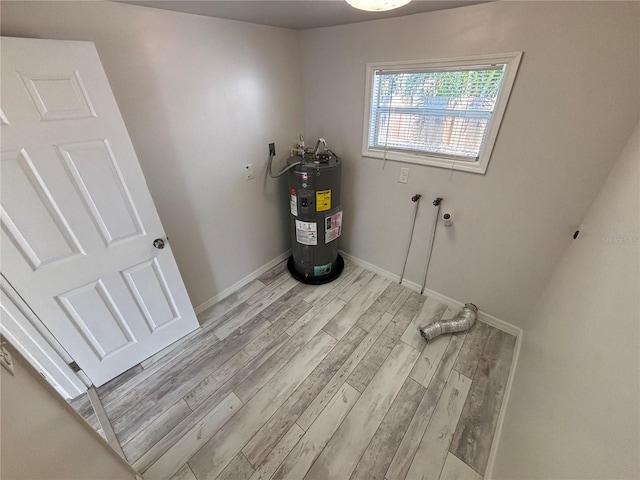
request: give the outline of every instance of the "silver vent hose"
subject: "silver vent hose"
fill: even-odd
[[[453,319],[441,321],[437,321],[430,324],[419,329],[421,336],[428,342],[440,335],[446,333],[451,333],[463,331],[470,329],[475,323],[478,310],[476,306],[471,303],[466,303],[463,308]]]

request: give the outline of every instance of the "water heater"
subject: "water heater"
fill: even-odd
[[[338,240],[342,231],[342,213],[340,201],[341,159],[328,149],[320,153],[316,147],[315,152],[302,151],[299,155],[295,155],[288,158],[287,176],[290,199],[290,222],[292,253],[287,265],[292,276],[301,282],[313,284],[322,284],[334,280],[342,273],[344,262],[338,251]]]

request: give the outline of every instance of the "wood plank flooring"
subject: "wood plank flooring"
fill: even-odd
[[[148,480],[382,479],[387,480],[455,478],[483,479],[514,352],[515,338],[479,321],[469,332],[441,336],[426,345],[416,328],[456,313],[434,299],[422,296],[349,262],[339,280],[318,287],[293,282],[283,262],[200,315],[201,328],[97,390],[126,458]],[[86,400],[80,399],[75,404],[88,416]]]

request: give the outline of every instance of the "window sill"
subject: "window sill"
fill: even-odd
[[[389,151],[386,156],[386,160],[434,167],[462,171],[479,174],[485,174],[488,162],[480,160],[475,162],[458,161],[449,159],[421,154],[402,153]],[[363,157],[382,159],[385,158],[384,152],[375,150],[363,149],[362,154]]]

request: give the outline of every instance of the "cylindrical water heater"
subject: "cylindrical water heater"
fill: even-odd
[[[289,166],[299,163],[287,171],[290,200],[290,215],[292,247],[292,255],[289,260],[288,267],[293,277],[304,283],[321,284],[334,280],[341,274],[344,267],[344,261],[338,253],[338,240],[342,231],[342,213],[340,202],[341,160],[329,150],[322,153],[306,153],[290,157],[287,161]]]

